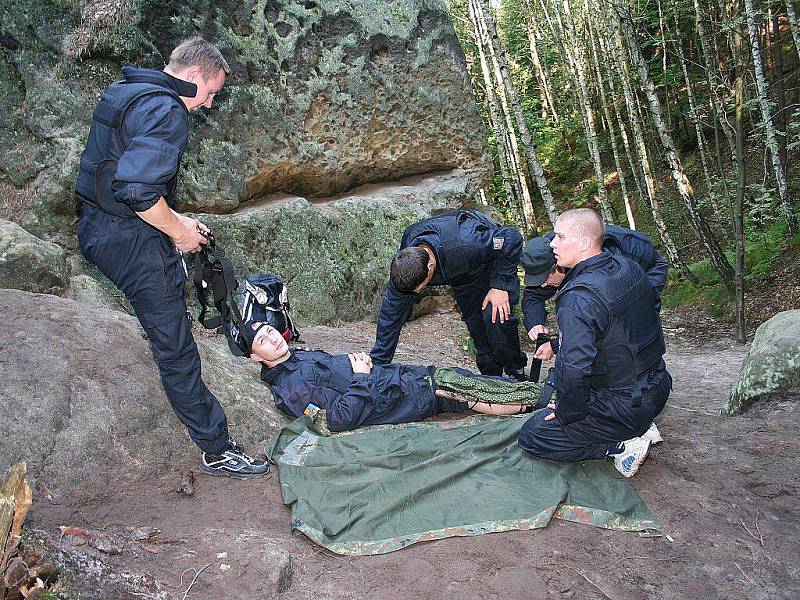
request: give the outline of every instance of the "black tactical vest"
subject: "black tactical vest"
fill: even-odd
[[[123,80],[114,83],[108,88],[98,103],[93,115],[87,143],[80,162],[80,168],[76,185],[76,192],[81,199],[112,215],[124,218],[135,217],[133,211],[126,205],[115,200],[112,187],[119,159],[125,150],[128,141],[123,139],[122,128],[123,121],[128,110],[136,101],[146,96],[159,95],[169,96],[182,105],[180,97],[174,92],[163,86],[144,82],[127,83]],[[177,174],[167,183],[167,193],[165,198],[171,207],[177,180]]]
[[[433,249],[436,255],[438,268],[442,274],[443,284],[456,285],[470,281],[481,271],[485,261],[485,247],[479,240],[463,239],[460,230],[461,224],[467,219],[473,219],[491,229],[498,227],[490,218],[478,211],[457,210],[433,217],[407,227],[401,242],[401,249],[416,245],[417,238],[433,234],[439,238]]]
[[[641,267],[627,258],[608,254],[615,265],[615,272],[609,275],[605,269],[579,273],[575,278],[566,282],[555,297],[556,307],[569,290],[583,289],[589,290],[602,302],[610,317],[610,325],[597,342],[597,355],[592,368],[592,387],[608,389],[614,391],[630,390],[635,397],[641,391],[635,386],[638,379],[654,369],[660,364],[665,348],[660,320],[654,304],[655,292],[647,280]]]

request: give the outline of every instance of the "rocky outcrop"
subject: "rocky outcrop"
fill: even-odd
[[[0,344],[0,473],[17,461],[26,460],[33,482],[43,481],[51,486],[91,486],[135,479],[157,470],[182,464],[194,466],[200,454],[167,403],[149,346],[135,319],[123,313],[95,308],[59,297],[0,289],[0,327],[4,332]],[[284,421],[270,400],[268,389],[259,380],[256,364],[231,356],[222,336],[202,336],[197,339],[203,362],[203,378],[226,409],[232,434],[246,446],[257,451]]]
[[[15,223],[0,219],[0,288],[12,288],[26,291],[53,294],[62,294],[69,284],[69,277],[64,250],[56,244],[44,241],[32,235]]]
[[[198,215],[212,230],[234,264],[238,275],[272,272],[280,276],[288,285],[293,314],[301,326],[375,317],[388,275],[388,267],[405,227],[437,210],[464,202],[470,181],[465,174],[447,173],[428,177],[413,177],[391,185],[367,185],[327,202],[315,202],[299,197],[286,195],[264,202],[252,203],[229,215]]]
[[[380,4],[367,0],[292,0],[284,3],[273,0],[192,0],[178,3],[122,0],[79,3],[23,0],[5,12],[0,43],[0,114],[0,169],[12,186],[30,197],[22,223],[29,231],[70,244],[75,210],[72,190],[93,107],[105,87],[119,76],[121,63],[159,68],[174,45],[186,36],[202,34],[219,45],[233,69],[214,109],[194,113],[190,146],[184,157],[179,197],[183,207],[199,212],[229,213],[245,201],[282,191],[312,199],[346,191],[364,183],[392,181],[414,175],[459,169],[467,176],[470,193],[491,174],[482,121],[474,105],[464,58],[442,0],[397,0]]]
[[[759,400],[779,394],[800,386],[800,310],[792,310],[779,313],[758,327],[751,347],[742,367],[740,377],[732,390],[730,398],[722,409],[724,415],[736,415],[742,413]]]

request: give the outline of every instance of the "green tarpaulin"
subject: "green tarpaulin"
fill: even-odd
[[[633,487],[606,461],[560,463],[532,458],[517,447],[518,432],[527,418],[472,417],[460,420],[373,427],[326,437],[318,434],[309,416],[300,417],[283,429],[272,443],[268,454],[278,465],[283,501],[292,508],[292,527],[333,552],[350,555],[365,555],[391,552],[417,542],[502,531],[543,527],[554,517],[606,528],[638,531],[658,527],[653,516]]]

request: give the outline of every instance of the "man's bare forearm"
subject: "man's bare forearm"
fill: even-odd
[[[137,212],[137,215],[149,224],[167,235],[172,239],[178,239],[182,232],[183,226],[177,214],[168,205],[162,196],[156,204],[144,211]]]

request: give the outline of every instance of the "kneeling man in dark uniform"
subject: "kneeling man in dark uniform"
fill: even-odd
[[[477,369],[484,375],[501,375],[505,373],[519,380],[524,380],[525,355],[520,349],[518,322],[512,310],[519,300],[520,284],[517,271],[522,245],[522,237],[514,227],[501,226],[479,211],[458,210],[413,224],[405,230],[398,252],[391,263],[390,276],[377,321],[376,340],[370,354],[376,364],[386,364],[392,361],[403,324],[410,318],[415,295],[429,285],[451,285],[456,302],[475,346]]]
[[[551,244],[558,266],[569,270],[555,298],[560,340],[556,357],[554,386],[558,397],[547,408],[536,412],[520,431],[519,446],[533,455],[554,460],[575,461],[613,456],[615,465],[627,478],[634,475],[645,459],[651,444],[661,440],[651,422],[665,406],[673,382],[662,358],[665,350],[660,321],[653,301],[654,291],[643,269],[632,260],[603,251],[604,227],[599,215],[589,208],[564,212],[556,223]]]
[[[485,414],[506,415],[529,411],[529,407],[518,404],[492,404],[475,400],[461,401],[456,395],[442,389],[436,380],[436,368],[398,364],[374,365],[368,354],[332,355],[322,351],[290,349],[282,335],[274,327],[256,321],[251,325],[254,333],[249,341],[250,358],[262,364],[261,378],[270,388],[276,406],[284,412],[296,417],[304,414],[309,404],[326,411],[326,425],[333,432],[348,431],[363,426],[381,424],[395,424],[419,421],[443,412],[464,412],[468,408]],[[514,388],[518,399],[525,395],[525,383],[512,383],[503,378],[479,376],[462,369],[452,369],[467,380],[499,380],[498,385]]]

